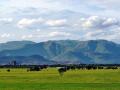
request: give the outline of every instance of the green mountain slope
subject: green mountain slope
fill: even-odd
[[[10,42],[4,43],[0,43],[0,51],[7,50],[13,50],[17,49],[22,48],[26,45],[29,44],[34,44],[36,42],[28,41],[12,41]]]
[[[0,52],[0,55],[1,57],[6,56],[27,56],[38,55],[43,57],[47,59],[48,60],[53,61],[59,63],[68,63],[72,64],[85,63],[89,64],[89,63],[106,64],[111,64],[120,63],[120,45],[112,42],[111,41],[101,40],[92,40],[86,41],[68,40],[61,40],[57,41],[49,41],[45,42],[37,43],[30,44],[18,49],[12,50],[5,50]]]

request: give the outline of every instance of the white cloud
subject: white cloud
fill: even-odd
[[[3,38],[9,38],[11,35],[8,33],[3,33],[3,35],[2,33],[0,37]]]
[[[37,32],[43,31],[40,29],[36,29]]]
[[[45,8],[51,10],[49,11],[54,10],[60,10],[65,8],[66,7],[65,4],[63,8],[63,6],[61,2],[62,1],[58,1],[54,0],[56,1],[50,0],[18,0],[20,1],[12,0],[8,0],[7,5],[4,5],[5,8],[5,6],[8,7],[21,8],[31,7],[38,8]]]
[[[24,18],[20,20],[19,20],[17,24],[18,27],[21,28],[25,28],[34,27],[34,29],[41,26],[50,27],[61,27],[66,25],[67,21],[66,19],[55,19],[51,20],[53,19],[49,20],[47,20],[40,18],[35,19],[37,18],[30,18],[32,19],[28,18]]]
[[[109,18],[107,19],[103,22],[103,26],[110,26],[115,25],[119,25],[119,21],[117,19],[113,18]]]
[[[35,40],[40,41],[44,39],[48,40],[53,39],[59,38],[60,39],[65,39],[65,37],[73,39],[75,39],[83,37],[86,39],[95,39],[99,38],[115,40],[120,38],[120,33],[119,35],[120,30],[118,30],[120,20],[119,15],[120,17],[119,9],[120,11],[120,1],[118,0],[2,0],[0,4],[0,37],[2,37],[3,41],[11,40],[11,37],[13,41],[14,40],[16,39],[18,40],[23,38],[24,39]],[[10,33],[14,33],[16,36],[16,38],[12,38]],[[88,16],[91,15],[90,17]],[[43,18],[38,18],[41,17]],[[113,18],[108,18],[111,17]]]
[[[49,33],[50,38],[51,37],[55,37],[64,36],[70,36],[72,34],[65,32],[54,31],[54,32]]]
[[[30,35],[24,35],[20,38],[25,39],[30,39],[34,37],[32,34],[28,34]]]
[[[106,28],[114,26],[119,26],[119,21],[117,19],[113,18],[109,18],[96,16],[91,16],[83,20],[81,20],[81,23],[84,28]]]
[[[39,40],[44,41],[45,39],[45,41],[49,40],[53,40],[54,38],[54,40],[62,38],[65,39],[63,38],[68,38],[72,35],[70,33],[66,32],[53,31],[51,32],[39,32],[31,34],[25,34],[20,37],[22,40],[36,40],[34,41],[38,40],[39,37]]]
[[[92,31],[94,30],[90,31],[89,31],[84,34],[83,37],[85,40],[97,39],[98,38],[99,39],[102,34],[103,36],[104,32],[103,30],[98,30]]]
[[[42,18],[34,19],[24,18],[20,20],[17,24],[18,27],[21,28],[25,28],[37,23],[42,23],[44,20]]]
[[[5,23],[11,23],[13,20],[13,18],[0,18],[0,22]]]
[[[119,37],[120,39],[120,27],[116,28],[108,30],[92,30],[85,32],[82,36],[82,40],[90,40],[103,39],[117,42],[120,42]]]
[[[60,26],[64,26],[67,22],[67,20],[65,19],[58,19],[54,20],[50,20],[46,21],[46,24],[49,26],[55,26],[53,27]]]

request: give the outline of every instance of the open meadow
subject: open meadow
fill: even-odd
[[[99,70],[70,70],[66,72],[65,72],[63,76],[60,76],[56,68],[49,68],[41,71],[36,72],[38,71],[27,72],[27,69],[11,69],[11,71],[9,72],[5,71],[8,69],[0,69],[0,90],[120,90],[120,69],[112,70],[105,70],[107,69]]]

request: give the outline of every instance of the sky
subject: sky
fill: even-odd
[[[37,42],[39,42],[51,40],[64,40],[68,39],[84,41],[82,40],[90,40],[103,39],[113,41],[119,43],[120,43],[120,0],[0,0],[0,43],[10,41],[14,41],[29,40]]]

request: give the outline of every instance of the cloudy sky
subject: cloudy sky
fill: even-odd
[[[19,40],[30,40],[38,42],[50,40],[73,39],[81,40],[102,39],[111,40],[115,42],[120,43],[120,1],[118,0],[0,0],[0,42],[12,41]]]

